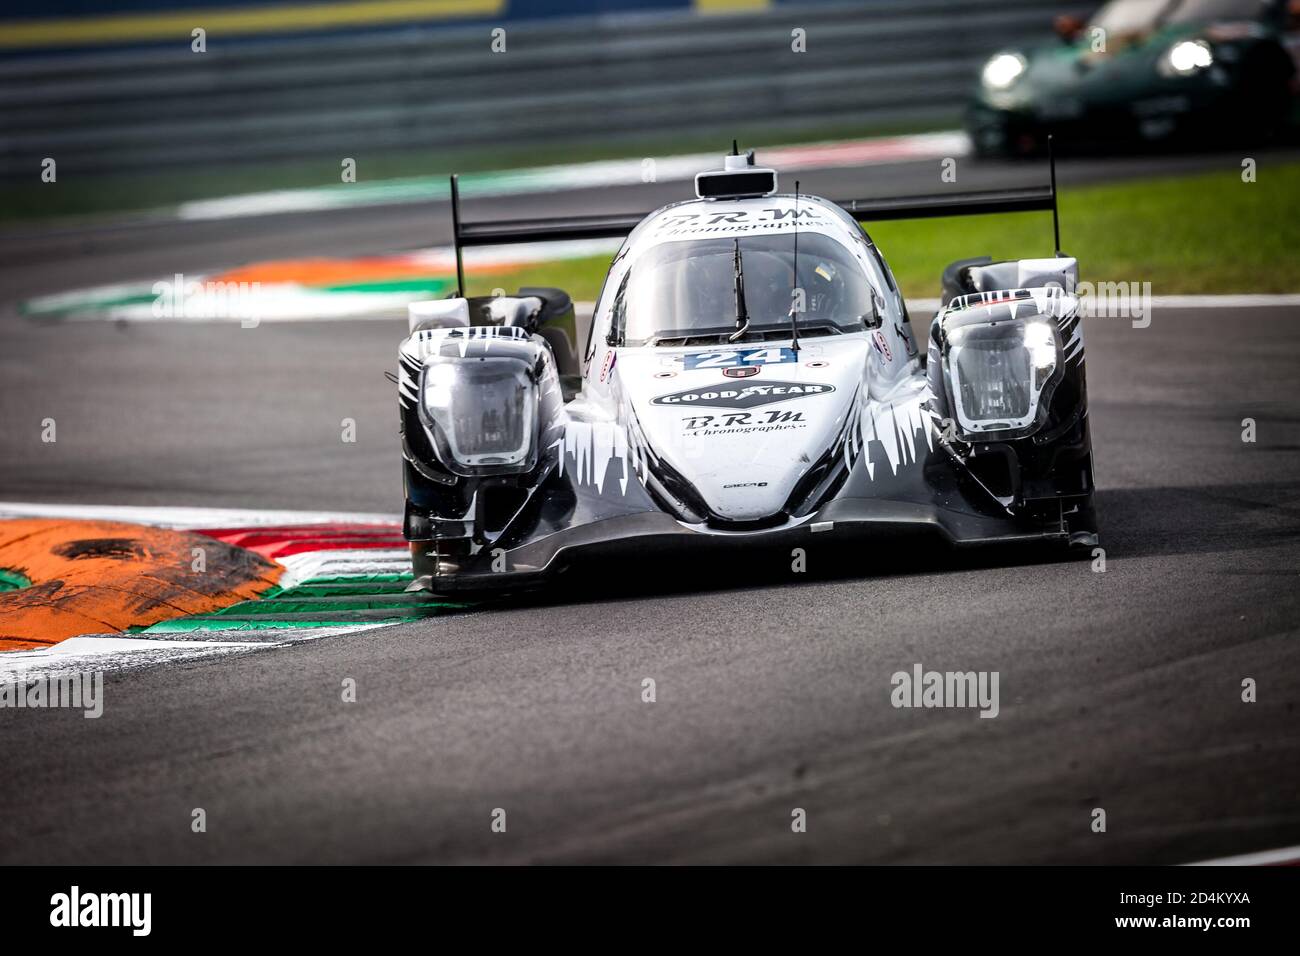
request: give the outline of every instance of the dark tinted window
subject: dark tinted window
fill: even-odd
[[[614,321],[629,346],[659,339],[735,332],[737,315],[735,272],[737,239],[729,237],[662,243],[644,252],[633,265],[614,305]],[[831,325],[844,332],[864,329],[863,317],[873,311],[873,285],[852,252],[829,235],[801,231],[798,240],[798,282],[794,275],[794,244],[792,234],[742,237],[738,240],[750,330],[788,328],[794,286],[804,290],[804,308],[798,319],[803,327]]]

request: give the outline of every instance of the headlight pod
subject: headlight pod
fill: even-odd
[[[1033,318],[962,324],[946,332],[944,367],[959,436],[967,441],[1022,438],[1037,430],[1045,421],[1062,359],[1058,327],[1051,318]]]
[[[1163,76],[1170,77],[1190,76],[1209,68],[1215,62],[1211,46],[1204,40],[1184,40],[1176,43],[1163,54],[1158,63],[1158,70]]]
[[[1017,53],[1004,52],[995,55],[986,63],[982,71],[982,81],[987,88],[998,91],[1009,89],[1027,69],[1027,61],[1025,57]]]
[[[479,358],[443,358],[425,366],[420,383],[421,416],[432,437],[439,460],[453,473],[465,476],[517,474],[532,470],[537,461],[538,391],[532,367],[526,362],[514,357],[487,357]]]

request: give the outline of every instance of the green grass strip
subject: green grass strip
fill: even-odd
[[[430,276],[398,280],[392,280],[352,283],[314,287],[326,292],[390,293],[394,292],[425,292],[432,296],[439,296],[454,284],[450,279]]]
[[[449,606],[441,602],[423,602],[371,600],[344,600],[322,599],[309,600],[275,599],[277,600],[244,602],[213,612],[217,616],[312,614],[378,610],[401,613],[417,610],[426,606],[441,607]]]
[[[1080,278],[1087,281],[1150,282],[1153,295],[1228,293],[1288,293],[1300,291],[1300,215],[1300,163],[1260,167],[1256,183],[1242,182],[1240,165],[1229,161],[1221,172],[1064,189],[1060,196],[1061,239],[1064,251],[1080,260]],[[955,259],[987,254],[998,260],[1052,255],[1051,214],[1015,214],[884,223],[866,226],[891,265],[906,295],[939,296],[941,269]],[[1038,171],[1027,166],[1027,179]]]
[[[0,592],[25,588],[31,586],[31,582],[25,575],[13,570],[0,568]]]
[[[141,633],[183,633],[196,631],[338,627],[369,623],[399,623],[419,620],[467,608],[471,605],[434,598],[425,592],[406,592],[406,587],[411,579],[409,575],[390,574],[360,578],[329,578],[283,590],[276,586],[258,599],[241,602],[208,614],[189,616],[162,622],[137,630]]]
[[[403,582],[408,583],[413,580],[413,574],[409,573],[400,573],[364,574],[338,576],[323,576],[306,579],[300,586],[309,585],[345,584],[352,585],[361,582],[373,582],[377,583],[392,582]]]
[[[146,634],[169,633],[187,633],[211,631],[233,631],[305,628],[347,627],[360,624],[381,622],[349,620],[331,620],[325,619],[308,621],[286,620],[247,620],[199,617],[187,617],[159,623],[151,626],[141,633]],[[391,623],[401,623],[399,619]]]

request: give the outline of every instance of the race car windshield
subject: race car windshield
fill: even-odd
[[[1213,21],[1259,19],[1272,4],[1269,0],[1182,0],[1162,19],[1162,23],[1175,24],[1209,22]]]
[[[802,289],[804,309],[798,315],[799,332],[849,332],[865,330],[864,318],[873,314],[875,298],[872,282],[850,250],[828,235],[802,231],[799,236],[797,282],[793,274],[794,252],[792,234],[743,237],[738,241],[743,268],[744,302],[749,323],[745,338],[761,339],[764,333],[789,330],[793,288]],[[627,345],[649,345],[677,339],[733,336],[737,328],[736,265],[737,239],[729,237],[663,243],[648,250],[633,263],[615,301],[613,319]]]
[[[1256,19],[1269,7],[1269,0],[1111,0],[1091,20],[1089,26],[1100,28],[1117,37],[1148,32],[1162,25],[1203,22],[1232,19]]]
[[[1154,28],[1160,15],[1170,6],[1171,0],[1112,0],[1093,16],[1089,23],[1091,27],[1102,29],[1111,34],[1122,36],[1145,32]]]

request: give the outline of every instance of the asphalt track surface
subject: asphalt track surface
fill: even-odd
[[[956,558],[940,549],[809,552],[809,573],[791,574],[788,555],[757,552],[726,567],[663,566],[647,576],[616,566],[534,601],[239,656],[108,675],[102,720],[71,711],[0,711],[0,762],[15,791],[0,821],[0,862],[586,862],[1177,863],[1300,843],[1300,309],[1157,310],[1148,329],[1104,318],[1087,324],[1091,403],[1106,567],[1011,554]],[[440,239],[422,211],[373,210],[332,227],[320,221],[204,224],[184,243],[169,230],[106,250],[99,235],[59,239],[58,260],[2,261],[6,303],[0,335],[0,499],[398,511],[401,497],[390,368],[402,325],[385,321],[239,325],[38,324],[14,317],[11,296],[117,279],[224,265],[260,256],[377,251]],[[920,662],[926,669],[1000,671],[1001,715],[891,707],[891,674]],[[342,417],[357,419],[357,444],[338,440]],[[43,417],[58,420],[58,442],[39,442]],[[1241,702],[1241,680],[1258,681],[1258,703]],[[341,703],[341,680],[356,679],[358,702]],[[207,833],[190,832],[193,808],[206,809]],[[791,833],[792,809],[807,811],[807,833]],[[1255,418],[1259,440],[1243,444],[1241,420]],[[490,831],[493,809],[507,810],[507,833]],[[640,701],[645,677],[657,681],[657,702]],[[1091,832],[1095,807],[1107,810],[1107,832]]]

